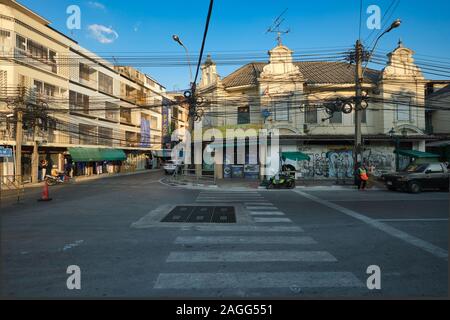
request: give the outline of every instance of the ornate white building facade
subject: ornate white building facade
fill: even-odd
[[[292,52],[287,46],[279,45],[269,51],[269,63],[248,63],[222,79],[218,74],[216,66],[209,56],[202,68],[202,78],[197,91],[206,99],[204,116],[201,121],[204,128],[216,127],[223,131],[230,128],[279,130],[280,138],[279,157],[285,152],[301,152],[309,156],[310,160],[285,162],[296,168],[298,178],[312,178],[349,179],[353,177],[354,111],[350,113],[335,112],[331,117],[326,112],[325,104],[339,99],[352,103],[355,93],[355,65],[342,62],[293,61]],[[414,52],[400,43],[388,56],[386,67],[381,71],[370,69],[365,70],[363,92],[369,97],[367,108],[362,112],[363,154],[364,161],[375,168],[375,173],[378,174],[395,169],[395,141],[399,142],[401,149],[425,151],[425,143],[428,137],[425,131],[425,104],[424,100],[426,81],[413,59]],[[225,159],[224,166],[216,165],[216,174],[218,178],[229,177],[233,168],[227,167],[230,159]],[[247,168],[254,173],[256,167],[248,165],[249,154],[246,155],[242,170],[235,169],[245,177]],[[401,159],[403,165],[410,159]]]

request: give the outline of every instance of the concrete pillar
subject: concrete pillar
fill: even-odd
[[[215,175],[216,179],[223,179],[223,164],[215,164]]]
[[[65,169],[64,156],[62,153],[59,153],[58,156],[58,171],[62,172]]]
[[[425,140],[420,140],[422,141],[415,142],[414,145],[414,149],[420,151],[425,152],[426,150],[426,144]]]

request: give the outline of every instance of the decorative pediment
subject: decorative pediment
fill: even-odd
[[[269,51],[269,57],[270,55],[269,63],[264,67],[262,72],[260,76],[261,79],[269,79],[273,78],[280,79],[290,79],[294,80],[303,81],[303,76],[300,71],[298,67],[293,63],[292,55],[293,51],[282,45],[280,45]]]
[[[420,69],[414,62],[414,51],[408,48],[404,47],[402,42],[400,41],[397,48],[392,52],[388,54],[388,62],[387,66],[383,69],[382,75],[383,79],[395,79],[399,78],[404,79],[411,78],[415,80],[418,79],[424,79],[423,75]]]

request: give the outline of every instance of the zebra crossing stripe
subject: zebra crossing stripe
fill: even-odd
[[[365,286],[353,273],[347,272],[276,272],[272,273],[266,272],[256,273],[237,272],[239,273],[160,273],[154,286],[155,289],[253,289],[276,288],[339,288],[350,287],[361,288]]]
[[[316,244],[317,242],[310,237],[306,236],[274,236],[270,237],[262,236],[178,236],[175,241],[175,244],[243,244],[282,244],[303,245]]]
[[[190,251],[188,252],[185,251],[181,252],[171,252],[166,261],[167,263],[174,262],[243,262],[335,262],[338,260],[329,253],[325,251]]]
[[[207,232],[265,232],[279,232],[283,233],[288,232],[303,232],[303,229],[301,227],[293,225],[281,226],[265,226],[243,225],[235,225],[231,226],[219,225],[212,225],[204,226],[198,225],[200,226],[194,226],[193,229],[198,231]]]
[[[269,207],[270,206],[263,207],[247,206],[246,205],[246,209],[251,211],[256,210],[265,210],[263,211],[267,210],[267,211],[271,210],[275,211],[279,208],[273,206]]]
[[[279,218],[259,217],[255,217],[254,220],[255,222],[260,223],[293,223],[291,222],[293,221],[288,218]]]
[[[286,215],[282,212],[278,211],[250,211],[250,215],[255,216],[281,216]]]

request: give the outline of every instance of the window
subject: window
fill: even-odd
[[[44,90],[43,92],[43,82],[35,80],[34,81],[34,85],[35,93],[42,94],[43,94]]]
[[[111,128],[102,127],[98,127],[98,134],[99,138],[98,141],[100,145],[111,146],[113,145],[113,129]]]
[[[106,102],[105,105],[105,118],[109,120],[116,121],[118,120],[119,108],[117,105],[109,102]]]
[[[41,45],[33,41],[28,39],[27,46],[27,50],[30,55],[35,58],[44,60],[48,60],[48,49]]]
[[[57,73],[57,67],[56,56],[56,52],[49,50],[49,61],[52,67],[52,71],[53,73]]]
[[[100,72],[99,73],[99,91],[101,91],[108,94],[113,94],[113,78],[106,75]]]
[[[332,116],[329,120],[330,124],[342,124],[342,112],[334,112]]]
[[[124,107],[120,107],[120,122],[129,123],[131,124],[131,110],[129,109]]]
[[[26,39],[23,37],[19,35],[16,35],[16,47],[20,49],[25,51],[26,49]]]
[[[69,95],[69,107],[71,111],[82,112],[86,114],[89,114],[89,96],[78,93],[70,90]]]
[[[439,163],[433,163],[435,164],[430,164],[428,168],[427,169],[428,171],[429,169],[431,173],[443,173],[444,171],[442,167]]]
[[[367,111],[368,110],[364,109],[360,111],[361,117],[361,123],[367,123]],[[356,123],[356,118],[354,115],[354,123]]]
[[[44,93],[45,95],[50,97],[54,97],[56,92],[56,87],[53,85],[49,85],[51,84],[44,83]]]
[[[316,124],[317,122],[317,108],[314,106],[307,106],[305,109],[305,123],[312,124]]]
[[[125,131],[125,142],[127,146],[131,146],[131,147],[139,145],[138,144],[138,133],[134,132]]]
[[[127,98],[131,99],[135,99],[136,97],[136,89],[128,85],[125,85],[125,94]]]
[[[240,124],[249,124],[250,122],[250,109],[247,105],[246,107],[238,107],[238,119],[237,123]]]
[[[286,102],[279,102],[274,105],[275,120],[278,121],[287,121],[289,120],[288,103]]]
[[[411,115],[409,102],[400,102],[396,104],[397,117],[397,121],[410,121],[410,119]]]
[[[6,45],[8,43],[9,46],[9,39],[11,35],[10,31],[0,29],[0,44],[2,45]]]
[[[80,79],[87,80],[85,81],[90,81],[90,69],[88,65],[81,63],[79,65],[79,75]]]
[[[150,121],[150,125],[151,129],[153,129],[157,130],[158,128],[158,118],[153,116],[152,115]]]
[[[97,145],[98,141],[97,138],[97,127],[92,125],[80,124],[79,125],[79,138],[80,144],[91,145]]]

